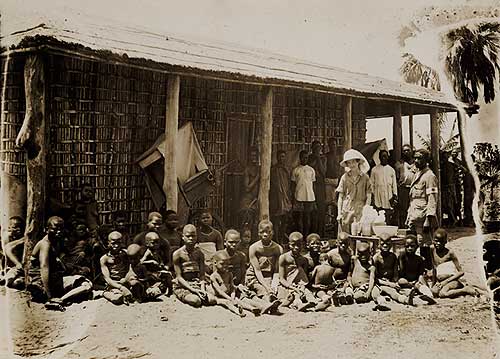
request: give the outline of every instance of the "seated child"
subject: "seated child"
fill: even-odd
[[[405,239],[405,251],[401,253],[398,259],[399,265],[399,274],[398,285],[402,288],[410,288],[411,289],[409,296],[410,305],[413,305],[413,297],[416,293],[420,294],[420,298],[430,304],[435,304],[432,293],[424,278],[425,271],[424,258],[416,254],[416,251],[418,247],[417,237],[413,235],[407,235]]]
[[[127,249],[127,254],[129,259],[130,267],[129,271],[127,274],[128,283],[131,285],[133,297],[137,299],[138,302],[153,301],[165,293],[167,286],[160,278],[160,275],[150,270],[145,264],[141,262],[144,257],[145,249],[137,244],[130,244]]]
[[[364,241],[358,244],[358,255],[352,257],[351,270],[348,276],[348,283],[353,288],[354,294],[354,300],[358,303],[364,303],[368,302],[372,299],[375,301],[376,305],[373,310],[390,310],[390,308],[385,305],[385,300],[381,294],[380,288],[376,284],[375,271],[375,267],[370,260],[370,245]]]
[[[208,274],[212,273],[212,257],[216,251],[224,249],[224,243],[222,235],[219,231],[212,227],[213,222],[213,218],[211,212],[205,209],[201,214],[200,219],[201,224],[198,228],[198,247],[203,253],[205,257],[205,267]]]
[[[459,280],[464,274],[464,273],[457,257],[454,252],[446,247],[447,239],[447,232],[443,229],[439,227],[434,234],[434,247],[432,250],[432,256],[434,268],[434,277],[433,284],[431,288],[434,297],[445,298],[454,298],[466,295],[478,296],[479,292],[471,286]]]
[[[65,266],[67,273],[73,275],[82,275],[88,277],[90,277],[92,273],[92,250],[88,227],[83,220],[80,221],[76,220],[71,224],[72,229],[69,237],[65,242],[64,247],[64,253],[61,259]]]
[[[228,268],[232,273],[235,285],[243,284],[245,279],[245,274],[247,267],[246,255],[238,249],[240,245],[241,241],[239,232],[233,229],[229,229],[225,235],[225,249],[217,251],[216,254],[222,254],[226,255],[229,260]]]
[[[245,274],[247,267],[246,257],[244,253],[238,250],[241,241],[239,232],[233,229],[229,229],[225,235],[225,242],[226,248],[215,253],[221,258],[225,258],[227,266],[233,277],[233,281],[236,286],[236,291],[241,301],[251,305],[260,309],[260,313],[265,314],[270,314],[275,312],[280,303],[281,302],[275,301],[270,302],[264,299],[258,298],[257,294],[249,289],[245,284]],[[257,313],[253,311],[255,315]]]
[[[322,244],[321,239],[319,235],[315,233],[310,233],[306,238],[306,245],[308,252],[304,256],[308,261],[309,268],[312,270],[315,266],[319,265],[319,256],[321,252]]]
[[[341,290],[344,297],[341,294],[340,298],[341,302],[345,302],[346,304],[350,304],[354,303],[352,289],[348,286],[347,278],[350,270],[352,252],[349,245],[349,236],[345,231],[338,234],[337,243],[337,247],[329,251],[328,254],[330,264],[334,269],[334,277],[337,283],[342,285],[337,288]]]
[[[313,291],[317,297],[324,301],[329,301],[335,305],[339,305],[340,303],[338,300],[337,291],[336,289],[338,284],[334,277],[335,268],[330,265],[329,261],[329,257],[327,253],[321,253],[319,258],[320,264],[315,267],[311,274],[311,278]]]
[[[394,300],[402,304],[409,304],[409,298],[405,295],[398,292],[400,288],[397,283],[398,279],[398,261],[396,256],[391,250],[392,242],[390,237],[384,237],[386,236],[380,238],[380,251],[373,256],[373,264],[375,267],[375,276],[379,287],[382,293],[383,294],[387,295]]]
[[[4,253],[6,258],[7,268],[4,279],[7,286],[11,288],[21,290],[25,287],[24,272],[23,266],[21,262],[23,254],[25,237],[23,237],[24,233],[25,225],[24,219],[20,217],[14,216],[9,219],[8,234],[8,241],[4,245]]]
[[[212,257],[213,261],[213,272],[210,277],[217,304],[226,308],[232,312],[242,317],[246,316],[242,309],[246,309],[253,312],[257,316],[261,312],[259,308],[246,302],[240,301],[236,296],[237,291],[233,281],[233,275],[228,269],[228,258],[223,253],[219,252]]]
[[[212,294],[206,291],[205,274],[205,261],[203,253],[196,247],[197,239],[197,231],[195,225],[188,224],[183,227],[182,237],[184,245],[178,249],[173,254],[173,264],[176,277],[173,288],[174,295],[182,302],[190,305],[194,307],[200,307],[203,305],[212,305],[216,304],[216,299]]]
[[[86,277],[79,275],[65,275],[65,270],[62,262],[59,257],[60,253],[59,249],[64,239],[64,221],[59,217],[54,216],[49,218],[46,229],[46,234],[34,247],[30,259],[30,267],[28,275],[28,280],[27,289],[30,293],[33,301],[46,303],[45,307],[48,309],[65,310],[61,305],[68,305],[74,302],[89,299],[92,293],[92,283]]]
[[[308,262],[306,258],[301,255],[303,238],[301,232],[292,232],[289,236],[289,251],[280,255],[279,260],[279,279],[280,283],[279,298],[283,300],[283,307],[293,305],[299,311],[303,311],[315,307],[316,310],[323,310],[327,308],[330,302],[329,297],[318,304],[311,291],[305,288],[309,281],[307,276]]]
[[[100,265],[102,274],[107,286],[103,294],[104,298],[117,305],[122,304],[128,304],[135,299],[129,288],[133,286],[137,286],[140,288],[134,289],[134,292],[139,293],[141,292],[140,283],[137,281],[130,281],[130,276],[128,276],[130,265],[129,258],[126,250],[123,248],[122,237],[121,233],[114,231],[108,235],[108,253],[104,255],[100,258]]]
[[[164,263],[164,258],[161,246],[161,237],[155,232],[150,232],[145,235],[145,251],[139,262],[144,265],[148,272],[152,280],[156,283],[161,283],[161,289],[164,294],[167,291],[168,296],[172,294],[172,273],[168,270],[169,266],[169,263]]]

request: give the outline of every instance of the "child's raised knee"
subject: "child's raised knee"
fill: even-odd
[[[200,297],[194,294],[190,294],[185,297],[185,301],[187,305],[188,304],[194,307],[198,308],[202,306],[202,301]]]

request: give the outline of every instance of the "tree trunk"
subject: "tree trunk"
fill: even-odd
[[[15,143],[26,150],[27,158],[27,213],[25,234],[26,238],[23,260],[27,277],[29,269],[29,259],[34,245],[40,237],[45,221],[45,209],[47,188],[46,183],[46,156],[48,143],[46,133],[45,102],[46,94],[44,61],[41,54],[33,54],[28,57],[25,64],[24,75],[26,110],[24,121]]]

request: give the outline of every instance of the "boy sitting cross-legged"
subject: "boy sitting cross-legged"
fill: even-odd
[[[383,294],[387,295],[394,300],[402,304],[409,304],[409,298],[405,295],[398,292],[400,288],[397,282],[398,280],[398,261],[396,255],[390,251],[392,244],[391,238],[383,236],[380,240],[380,251],[373,256],[373,263],[375,267],[375,274],[377,282],[382,293]]]
[[[148,271],[153,281],[160,284],[161,290],[162,292],[166,292],[169,297],[172,293],[172,275],[168,268],[169,268],[169,263],[165,263],[161,246],[161,239],[157,232],[150,232],[145,235],[145,250],[140,262]]]
[[[330,301],[336,305],[340,305],[339,296],[339,291],[337,290],[338,284],[334,276],[335,268],[330,265],[329,261],[329,257],[327,253],[321,253],[319,258],[320,264],[315,267],[311,274],[312,289],[316,296],[323,301]]]
[[[240,245],[241,241],[240,233],[233,229],[229,229],[225,235],[225,244],[226,248],[215,253],[216,257],[225,259],[228,269],[231,273],[233,278],[233,282],[236,287],[237,299],[238,297],[244,309],[251,310],[254,314],[258,313],[250,307],[259,308],[261,314],[271,314],[275,313],[277,308],[281,303],[275,300],[271,301],[258,297],[257,293],[249,289],[245,284],[245,273],[247,265],[246,260],[246,255],[237,249]]]
[[[334,274],[334,278],[340,286],[337,288],[341,290],[339,298],[341,304],[353,304],[354,302],[352,288],[348,285],[347,278],[350,271],[352,252],[349,243],[349,235],[345,232],[338,233],[337,244],[337,248],[332,249],[327,253],[329,258],[330,265],[335,269]]]
[[[213,263],[213,272],[210,277],[217,304],[226,308],[232,312],[243,317],[245,316],[243,309],[253,312],[256,316],[260,315],[261,311],[259,307],[250,303],[240,300],[237,296],[237,292],[233,280],[233,275],[228,269],[228,265],[229,259],[223,253],[219,252],[212,257]]]
[[[296,309],[300,311],[306,311],[307,309],[315,307],[315,310],[323,310],[327,308],[330,302],[330,298],[326,298],[324,302],[317,303],[312,292],[305,288],[309,281],[307,276],[308,262],[306,258],[301,255],[303,236],[298,232],[294,232],[289,235],[289,251],[281,255],[279,259],[279,269],[280,291],[279,296],[284,299],[283,306],[288,306],[293,304]]]
[[[173,264],[176,276],[173,288],[175,296],[182,302],[190,305],[194,307],[200,307],[203,305],[212,305],[216,304],[215,297],[210,293],[206,291],[205,272],[205,263],[203,253],[196,247],[197,239],[197,231],[195,225],[188,224],[183,227],[182,237],[184,245],[178,249],[173,254]]]
[[[407,235],[405,239],[405,251],[401,253],[398,259],[399,265],[399,276],[398,283],[400,287],[404,289],[407,288],[411,289],[409,296],[409,304],[413,306],[413,298],[415,294],[420,294],[419,298],[425,301],[429,304],[434,304],[437,302],[432,298],[433,295],[424,278],[425,270],[424,258],[416,254],[416,251],[418,247],[417,237],[413,235]]]
[[[386,306],[384,297],[382,297],[380,288],[376,285],[375,270],[376,270],[370,259],[370,245],[364,241],[358,244],[358,252],[357,256],[353,256],[352,259],[351,270],[348,276],[348,282],[354,291],[354,300],[358,303],[364,303],[368,302],[372,299],[375,301],[376,305],[373,310],[390,310],[390,308]]]
[[[108,236],[108,253],[104,255],[100,258],[100,265],[102,274],[107,286],[103,294],[104,298],[117,305],[122,304],[127,304],[135,299],[130,289],[133,285],[140,286],[139,282],[130,283],[128,275],[129,274],[130,266],[129,256],[124,248],[122,240],[123,240],[122,234],[116,231],[112,231]],[[138,289],[134,288],[134,292],[140,292]]]

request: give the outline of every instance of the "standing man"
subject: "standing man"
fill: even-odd
[[[284,243],[285,239],[288,220],[292,207],[291,189],[290,182],[290,173],[286,165],[286,151],[280,150],[277,154],[277,164],[271,168],[270,191],[270,207],[271,217],[276,228],[277,240],[279,244]]]
[[[313,184],[316,180],[315,170],[311,166],[307,165],[308,155],[307,151],[301,150],[299,156],[300,162],[299,166],[295,167],[292,173],[291,182],[292,180],[292,193],[294,193],[293,210],[294,220],[296,228],[294,228],[305,236],[311,233],[311,221],[312,213],[316,211],[316,202]]]
[[[315,171],[316,180],[313,185],[314,194],[315,194],[317,210],[313,218],[312,225],[312,231],[319,234],[322,237],[324,233],[326,210],[326,189],[325,185],[326,169],[326,165],[322,153],[322,144],[316,140],[312,142],[312,152],[309,156],[308,163]]]
[[[395,167],[398,184],[398,204],[397,209],[399,226],[401,227],[405,224],[407,216],[409,204],[409,194],[412,181],[417,172],[414,162],[413,149],[409,144],[405,144],[402,149],[402,156],[400,161],[396,163]]]
[[[407,226],[417,234],[417,238],[420,249],[420,255],[425,259],[425,267],[432,270],[432,264],[430,247],[434,230],[438,227],[437,215],[438,191],[438,183],[437,178],[429,167],[430,153],[424,149],[420,149],[415,154],[415,165],[418,171],[410,186],[409,199],[409,207],[406,222]]]
[[[250,147],[249,162],[244,170],[243,181],[243,194],[240,203],[240,217],[249,211],[253,216],[252,220],[257,217],[258,211],[258,199],[260,179],[259,153],[256,147]],[[248,218],[239,218],[240,225],[243,225]],[[253,223],[249,224],[253,227]]]
[[[394,208],[397,201],[397,183],[395,170],[388,164],[389,158],[389,153],[385,150],[380,150],[379,153],[380,164],[376,165],[372,170],[371,175],[371,181],[373,193],[373,197],[375,209],[380,210],[384,210],[386,215],[387,224],[397,223],[397,219],[394,220]]]

